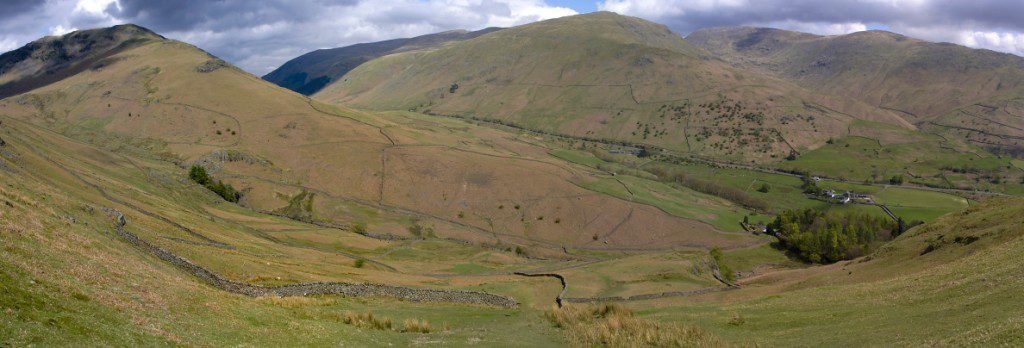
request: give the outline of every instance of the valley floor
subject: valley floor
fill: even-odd
[[[727,251],[727,261],[745,274],[739,290],[729,290],[711,276],[706,253],[695,251],[616,252],[578,250],[589,259],[565,261],[524,258],[511,252],[439,239],[383,240],[252,211],[219,200],[183,179],[178,168],[157,158],[121,156],[31,124],[5,118],[0,134],[6,143],[3,149],[3,242],[0,334],[8,344],[75,344],[87,342],[121,345],[214,345],[240,343],[267,345],[344,343],[362,345],[402,344],[550,346],[566,344],[561,331],[544,317],[563,288],[555,278],[516,276],[514,272],[561,274],[570,286],[562,296],[570,307],[588,297],[600,302],[642,298],[623,302],[645,320],[701,327],[721,339],[721,343],[780,345],[973,344],[1021,344],[1024,308],[1014,295],[1021,285],[1021,206],[1019,200],[999,199],[971,208],[965,217],[949,216],[917,229],[870,257],[836,265],[805,268],[764,243]],[[252,298],[223,291],[131,244],[116,232],[116,221],[109,208],[125,213],[128,231],[232,280],[271,286],[313,281],[350,281],[485,292],[513,298],[520,304],[511,309],[490,306],[404,302],[385,297],[348,297],[333,295]],[[349,323],[352,316],[369,313],[392,321],[393,330]],[[404,332],[406,320],[429,322],[430,333]],[[967,245],[950,242],[956,236],[973,233],[981,241]],[[942,245],[935,252],[919,255],[930,244]],[[980,272],[975,265],[991,265]]]

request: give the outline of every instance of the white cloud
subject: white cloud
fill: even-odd
[[[78,28],[94,28],[129,22],[148,27],[165,36],[194,44],[253,73],[262,74],[292,58],[312,50],[425,34],[454,29],[476,30],[492,26],[507,27],[576,13],[572,9],[550,5],[544,0],[328,0],[306,1],[274,0],[38,0],[15,6],[0,0],[0,49],[9,50],[45,35],[60,34]],[[829,35],[849,33],[879,26],[913,37],[934,41],[945,41],[1023,55],[1024,11],[1020,0],[974,0],[970,1],[911,0],[599,0],[598,9],[640,17],[664,24],[683,36],[698,28],[717,26],[764,26]]]
[[[62,25],[58,25],[56,26],[51,28],[50,31],[50,35],[63,35],[76,30],[78,29],[73,27],[69,28],[66,28]]]
[[[867,26],[863,23],[856,22],[840,23],[816,22],[802,22],[790,20],[777,21],[762,23],[750,23],[745,25],[757,27],[768,27],[816,34],[821,35],[839,35],[852,33],[867,30]]]
[[[97,15],[103,15],[108,6],[112,4],[119,7],[119,3],[115,0],[80,0],[76,3],[74,11],[82,13],[82,12]]]
[[[901,34],[926,40],[951,42],[978,48],[985,48],[1023,55],[1022,38],[1024,31],[1024,3],[1019,0],[983,0],[961,1],[931,0],[654,0],[605,0],[597,4],[599,9],[640,17],[665,24],[683,36],[699,28],[722,26],[763,26],[828,35],[843,34],[865,30],[874,26],[887,27]]]
[[[985,48],[998,51],[1013,53],[1024,56],[1024,33],[997,32],[989,31],[965,31],[960,33],[960,37],[958,41],[968,46],[972,47]]]
[[[182,28],[173,27],[175,23],[160,23],[175,28],[167,32],[154,28],[167,37],[192,43],[228,60],[255,74],[264,74],[290,59],[315,49],[345,46],[357,43],[415,36],[455,29],[477,30],[487,27],[508,27],[546,19],[576,14],[573,10],[564,7],[550,6],[541,0],[408,0],[382,1],[360,0],[352,2],[338,1],[319,5],[308,11],[295,8],[290,4],[266,6],[259,10],[242,11],[206,18],[189,17],[190,25]],[[132,8],[139,13],[147,13],[147,9]],[[283,7],[288,7],[289,13],[283,13]],[[267,17],[261,20],[253,20],[259,17]],[[293,6],[308,6],[298,3]],[[143,20],[140,25],[147,26]]]
[[[19,47],[19,46],[18,42],[13,39],[9,38],[3,38],[5,39],[0,39],[0,51],[5,52],[13,50]]]

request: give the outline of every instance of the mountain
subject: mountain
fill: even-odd
[[[739,228],[722,218],[748,210],[726,200],[684,189],[681,196],[705,201],[715,212],[669,213],[654,205],[634,202],[632,198],[594,192],[579,185],[599,179],[610,180],[607,173],[596,172],[548,155],[544,144],[522,144],[504,132],[476,127],[470,130],[404,113],[375,114],[322,104],[257,78],[193,46],[173,40],[153,39],[113,54],[103,62],[53,83],[3,100],[0,106],[12,117],[41,124],[87,141],[100,142],[142,155],[166,157],[183,167],[198,164],[244,193],[240,204],[256,211],[282,214],[306,221],[339,225],[362,224],[375,233],[408,237],[429,226],[440,237],[482,243],[530,246],[533,252],[550,256],[564,254],[563,246],[594,249],[621,248],[665,248],[684,245],[740,245],[752,242],[748,237],[728,233]]]
[[[775,29],[742,27],[703,29],[689,35],[686,40],[734,66],[769,74],[821,92],[845,96],[883,109],[895,111],[915,125],[941,132],[951,131],[980,146],[1000,146],[1020,149],[1024,134],[1024,58],[1015,55],[965,47],[947,43],[932,43],[889,32],[874,30],[834,36],[821,36]]]
[[[734,68],[664,27],[648,21],[607,12],[600,12],[548,20],[506,29],[427,52],[410,52],[388,55],[363,64],[314,95],[321,100],[375,109],[399,109],[498,121],[530,129],[581,137],[655,145],[673,150],[745,161],[776,162],[789,154],[819,147],[829,138],[841,135],[852,120],[868,120],[912,128],[898,113],[873,107],[860,102],[804,89],[799,85],[762,73]]]
[[[357,44],[338,48],[315,50],[290,60],[278,68],[264,76],[263,79],[305,95],[314,94],[328,84],[336,80],[364,62],[389,54],[418,50],[427,50],[434,49],[449,43],[471,39],[501,29],[499,28],[487,28],[477,31],[455,30],[409,38],[396,39],[378,42]]]
[[[132,47],[163,38],[149,30],[135,25],[120,25],[108,28],[77,31],[67,35],[46,37],[32,42],[18,49],[0,55],[0,98],[14,95],[55,82],[89,68],[111,63],[107,58]]]

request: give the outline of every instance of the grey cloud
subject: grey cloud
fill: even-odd
[[[824,1],[810,0],[754,0],[726,3],[710,2],[715,4],[705,7],[694,6],[692,1],[676,0],[655,1],[660,9],[669,9],[658,13],[649,10],[651,2],[647,2],[647,11],[640,1],[622,0],[608,0],[601,3],[600,7],[649,18],[658,18],[668,25],[684,33],[704,27],[741,25],[751,23],[764,23],[786,21],[794,21],[810,23],[844,23],[853,22],[913,26],[933,26],[939,24],[947,25],[1024,30],[1024,0],[927,1],[879,1],[845,0]]]
[[[253,73],[263,74],[289,59],[312,50],[403,37],[407,37],[454,29],[480,29],[487,26],[520,24],[550,17],[550,15],[538,15],[537,7],[551,8],[539,0],[489,0],[471,1],[449,0],[318,0],[300,1],[278,0],[117,0],[98,10],[91,6],[89,11],[76,10],[81,0],[0,0],[0,18],[7,14],[12,17],[0,21],[0,49],[11,49],[53,32],[107,26],[120,23],[134,23],[151,29],[167,37],[192,43]],[[555,15],[568,14],[563,10]]]
[[[40,0],[4,0],[0,2],[0,20],[1,20],[17,16],[29,11],[35,10],[44,4],[44,1]]]
[[[129,22],[137,23],[158,31],[176,31],[197,29],[220,30],[229,28],[253,26],[272,21],[295,21],[316,16],[318,7],[329,5],[352,5],[356,0],[322,1],[298,1],[276,0],[258,1],[236,0],[170,0],[162,1],[140,0],[119,0],[120,6],[110,6],[106,13]]]
[[[942,0],[781,0],[701,1],[679,0],[644,1],[636,0],[604,0],[597,7],[660,22],[684,36],[699,28],[744,25],[781,27],[787,29],[810,30],[822,34],[831,34],[836,25],[844,25],[848,28],[858,28],[852,24],[885,26],[902,33],[928,40],[953,42],[1003,50],[1020,55],[1024,52],[1024,0],[982,0],[964,1]],[[979,33],[995,33],[1019,42],[1008,42],[1004,39],[996,45],[987,45],[964,38]]]

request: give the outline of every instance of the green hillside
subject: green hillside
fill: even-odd
[[[1019,319],[1024,312],[1024,307],[1018,295],[1024,281],[1020,276],[1024,270],[1019,260],[1024,246],[1024,201],[1015,198],[993,200],[913,229],[872,255],[846,263],[779,274],[768,274],[747,280],[742,289],[721,297],[687,303],[654,302],[642,305],[640,313],[665,320],[699,324],[724,338],[763,345],[801,346],[826,344],[836,346],[913,345],[965,346],[1018,345],[1024,343],[1024,323]]]
[[[1021,153],[1021,141],[1024,137],[1024,121],[1021,117],[1024,97],[1024,57],[944,43],[932,43],[884,31],[868,31],[836,36],[822,36],[765,28],[715,28],[695,31],[686,40],[735,66],[770,74],[819,91],[844,96],[884,109],[898,112],[908,121],[925,130],[950,136],[1001,153]]]
[[[646,144],[733,160],[769,162],[780,160],[792,152],[817,147],[830,137],[841,135],[850,121],[860,118],[906,127],[906,123],[896,114],[850,101],[812,93],[786,82],[759,73],[734,69],[658,24],[605,12],[542,21],[499,31],[432,51],[394,54],[365,63],[315,95],[320,100],[376,109],[397,109],[498,121],[517,126],[579,137]]]
[[[262,78],[280,86],[305,95],[310,95],[318,91],[328,84],[339,79],[349,71],[365,62],[384,55],[402,52],[434,49],[449,43],[473,38],[500,29],[498,28],[489,28],[471,32],[463,30],[456,30],[420,36],[412,38],[394,39],[380,42],[364,43],[343,47],[317,50],[307,53],[288,61]]]

